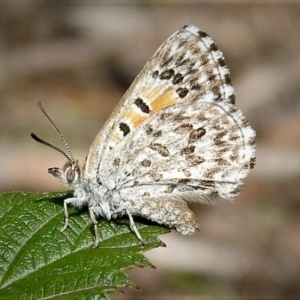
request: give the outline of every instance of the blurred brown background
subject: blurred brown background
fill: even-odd
[[[48,167],[62,166],[65,160],[62,155],[33,141],[30,137],[31,132],[62,148],[62,143],[47,121],[40,113],[36,105],[36,100],[40,100],[67,140],[76,157],[83,161],[94,138],[125,91],[148,59],[166,38],[185,24],[193,24],[208,32],[218,44],[225,55],[237,94],[237,104],[257,131],[257,165],[246,181],[244,192],[237,198],[234,204],[226,203],[215,206],[192,205],[199,219],[201,231],[190,237],[184,237],[174,232],[161,237],[168,247],[149,252],[148,256],[157,269],[136,269],[128,271],[143,292],[138,292],[127,289],[124,295],[114,294],[113,299],[286,299],[300,299],[300,127],[300,4],[272,4],[227,4],[197,1],[191,3],[187,1],[141,1],[142,6],[126,1],[116,4],[100,4],[96,1],[33,1],[22,4],[17,1],[0,1],[0,191],[51,191],[65,188],[46,172]]]

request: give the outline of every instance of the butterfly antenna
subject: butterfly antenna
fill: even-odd
[[[53,145],[43,140],[38,137],[33,133],[31,133],[31,137],[36,141],[40,143],[56,150],[62,154],[66,157],[68,161],[73,162],[70,158],[64,151]]]
[[[46,117],[49,121],[57,133],[59,135],[65,146],[69,155],[69,156],[63,151],[57,147],[39,138],[34,134],[32,132],[31,136],[34,140],[56,150],[65,156],[70,162],[75,163],[75,160],[73,155],[65,139],[58,129],[54,123],[45,111],[40,101],[37,101],[37,104],[40,110]]]

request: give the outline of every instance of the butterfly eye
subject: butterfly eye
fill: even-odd
[[[76,170],[74,170],[70,168],[70,169],[67,170],[66,174],[66,178],[68,183],[72,183],[74,181],[76,173]]]

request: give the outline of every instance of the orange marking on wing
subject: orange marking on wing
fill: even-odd
[[[172,105],[176,102],[176,100],[174,96],[174,90],[172,89],[162,94],[153,101],[151,105],[152,107],[151,114],[152,114],[165,108]]]
[[[139,114],[136,111],[135,112],[131,106],[124,111],[123,116],[130,121],[131,125],[135,128],[143,122],[147,117],[148,116],[143,116]]]
[[[151,115],[164,108],[173,105],[176,101],[175,97],[174,96],[174,91],[173,89],[168,91],[162,91],[162,90],[161,86],[155,90],[151,90],[151,92],[145,93],[144,96],[142,94],[142,98],[147,98],[149,101],[151,105],[151,109],[150,114]],[[127,119],[133,127],[134,128],[136,128],[148,118],[148,116],[139,114],[138,112],[131,107],[129,107],[124,110],[122,114],[122,118]],[[119,140],[117,133],[113,133],[116,135],[116,141]]]

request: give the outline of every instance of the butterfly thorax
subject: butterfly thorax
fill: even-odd
[[[55,167],[53,168],[49,168],[48,172],[59,179],[62,183],[68,186],[74,190],[74,197],[72,202],[73,206],[79,209],[83,207],[88,206],[88,208],[93,208],[94,213],[97,215],[110,220],[114,213],[114,216],[122,214],[120,210],[121,199],[118,192],[114,189],[109,188],[99,182],[88,179],[84,177],[84,171],[80,167],[78,161],[72,162],[68,160],[62,168]]]
[[[93,210],[93,211],[96,216],[100,216],[108,220],[117,216],[124,214],[123,209],[122,211],[123,202],[117,190],[112,190],[108,188],[102,184],[81,180],[75,184],[74,189],[74,197],[79,200],[73,203],[75,207],[80,208],[83,206],[88,206],[88,208]]]

